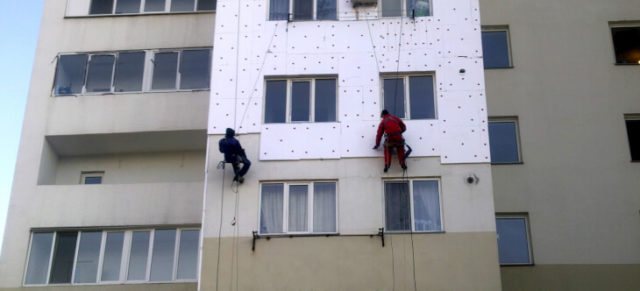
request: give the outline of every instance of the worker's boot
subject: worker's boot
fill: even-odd
[[[386,164],[383,170],[385,174],[386,173],[387,173],[389,168],[388,164],[387,166]]]

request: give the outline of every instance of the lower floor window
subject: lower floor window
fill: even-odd
[[[499,260],[501,265],[529,265],[533,263],[528,226],[528,218],[526,214],[508,215],[500,214],[496,216],[496,222],[498,242]]]
[[[289,183],[263,183],[261,187],[260,234],[309,233],[337,233],[336,222],[337,218],[336,205],[336,197],[337,189],[336,182],[308,182],[302,183],[293,182]]]
[[[394,181],[384,181],[385,217],[386,230],[391,231],[438,232],[443,230],[442,225],[440,200],[439,183],[437,180],[411,180],[407,181],[403,180]]]
[[[53,231],[32,233],[27,269],[25,279],[25,285],[66,284],[85,284],[128,281],[143,282],[167,282],[179,280],[197,280],[198,249],[200,229],[169,228],[167,229],[130,230]]]

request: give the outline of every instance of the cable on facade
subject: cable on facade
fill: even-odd
[[[413,225],[411,225],[410,237],[411,241],[412,260],[413,272],[413,277],[414,291],[417,291],[416,268],[415,259],[414,238],[413,240]],[[408,171],[407,169],[403,169],[403,182],[407,183],[407,186],[410,187],[408,175]]]
[[[218,235],[217,259],[216,268],[216,291],[220,290],[219,289],[219,284],[220,264],[220,257],[222,240],[221,236],[222,232],[223,210],[224,200],[224,188],[226,176],[225,166],[224,161],[218,163],[217,169],[222,169],[223,173],[221,188],[220,217]]]

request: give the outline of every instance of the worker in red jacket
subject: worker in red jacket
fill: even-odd
[[[383,133],[387,136],[384,143],[384,163],[385,161],[384,172],[386,173],[390,167],[392,150],[396,150],[399,162],[403,170],[407,169],[405,158],[405,152],[404,148],[405,142],[402,133],[406,132],[406,127],[401,119],[391,114],[386,109],[381,112],[381,117],[382,119],[379,125],[376,137],[376,144],[373,149],[378,149]]]

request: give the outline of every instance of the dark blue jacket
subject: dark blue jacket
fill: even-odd
[[[238,140],[233,137],[224,137],[219,142],[219,151],[224,154],[225,162],[232,163],[237,162],[238,156],[242,155],[244,151],[241,146]]]

